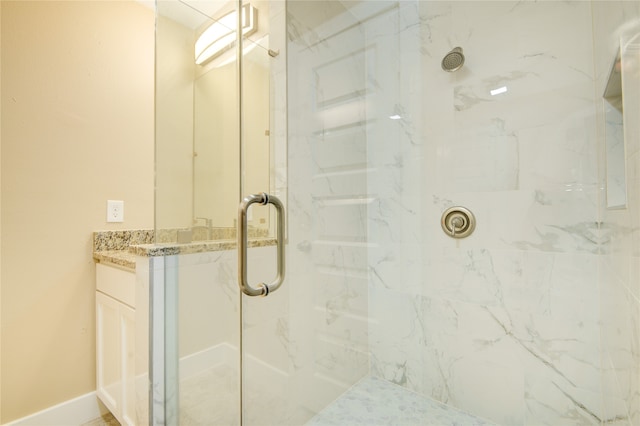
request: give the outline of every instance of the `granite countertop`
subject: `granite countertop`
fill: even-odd
[[[93,252],[93,257],[96,262],[101,263],[105,263],[115,265],[131,271],[135,271],[135,255],[128,250],[104,250],[106,251]]]
[[[93,259],[98,262],[112,264],[128,270],[135,271],[135,254],[130,251],[130,247],[141,244],[151,244],[154,240],[154,230],[145,230],[102,231],[93,232]]]
[[[112,264],[134,272],[136,256],[148,257],[198,253],[214,251],[231,250],[236,248],[237,243],[235,239],[196,241],[188,243],[180,243],[170,242],[154,243],[154,230],[135,230],[131,231],[101,231],[93,233],[93,258],[98,262]],[[261,247],[275,245],[277,239],[258,236],[250,239],[248,243],[249,247]]]

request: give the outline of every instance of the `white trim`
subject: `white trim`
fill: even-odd
[[[99,400],[95,391],[69,400],[30,415],[13,421],[3,426],[71,426],[80,425],[108,413],[108,411]]]
[[[97,418],[109,412],[93,391],[81,396],[53,406],[41,411],[5,424],[2,426],[78,426]],[[180,361],[180,375],[182,379],[221,365],[232,365],[237,359],[237,348],[227,343],[222,343],[184,357]],[[247,355],[247,361],[251,363],[258,363],[261,367],[254,370],[262,374],[255,380],[263,380],[267,382],[287,376],[287,373],[272,366],[252,355]]]
[[[237,358],[237,348],[227,343],[221,343],[214,346],[189,355],[185,356],[180,359],[180,380],[190,377],[214,367],[224,364],[231,365]]]

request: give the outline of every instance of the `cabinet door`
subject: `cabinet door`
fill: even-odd
[[[135,375],[135,310],[123,304],[120,304],[120,327],[121,359],[123,386],[122,415],[122,421],[123,425],[132,426],[136,424]]]
[[[122,376],[120,359],[121,355],[120,322],[120,303],[110,297],[96,291],[96,331],[97,339],[96,343],[97,357],[97,394],[105,405],[116,417],[120,417],[122,396]]]

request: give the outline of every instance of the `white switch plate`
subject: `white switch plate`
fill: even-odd
[[[124,202],[121,200],[107,200],[107,222],[123,222],[124,218]]]

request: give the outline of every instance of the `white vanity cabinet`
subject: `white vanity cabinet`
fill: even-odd
[[[135,425],[135,355],[135,272],[108,265],[96,263],[96,319],[97,395],[118,421],[123,425]]]

